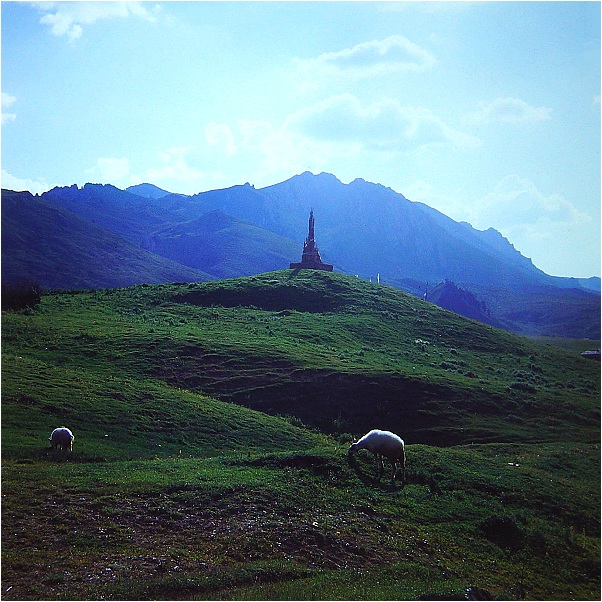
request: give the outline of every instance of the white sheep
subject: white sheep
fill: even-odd
[[[51,448],[71,452],[72,450],[72,443],[74,439],[74,435],[68,428],[64,427],[60,427],[53,430],[49,439],[51,443]]]
[[[406,462],[404,441],[398,436],[392,432],[379,430],[372,430],[355,443],[351,445],[348,451],[348,457],[350,457],[359,450],[366,449],[374,454],[376,462],[377,476],[380,477],[384,469],[383,462],[383,457],[387,458],[390,462],[392,466],[391,480],[394,480],[397,472],[397,465],[400,465],[402,477],[402,483],[405,483],[405,464]]]

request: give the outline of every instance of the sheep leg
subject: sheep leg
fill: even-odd
[[[405,485],[406,481],[406,459],[405,448],[403,448],[402,451],[402,455],[400,459],[401,472],[402,476],[402,484]]]
[[[382,475],[382,473],[384,469],[383,465],[382,458],[379,453],[375,453],[374,456],[375,456],[376,470],[376,478],[379,479]]]

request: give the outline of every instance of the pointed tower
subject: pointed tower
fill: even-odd
[[[314,235],[314,221],[313,209],[311,209],[309,219],[309,228],[308,235],[304,243],[301,261],[300,263],[290,263],[290,269],[314,269],[328,271],[333,271],[333,265],[322,263],[318,248],[316,245]]]

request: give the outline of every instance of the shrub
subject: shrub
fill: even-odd
[[[491,515],[480,523],[479,528],[488,539],[499,546],[513,550],[520,548],[523,542],[524,536],[524,532],[516,522],[514,518],[504,515]]]
[[[39,283],[26,280],[21,280],[12,282],[2,283],[1,292],[1,300],[2,310],[19,310],[27,308],[32,308],[41,302],[41,288]]]
[[[537,393],[538,389],[534,386],[530,384],[522,382],[515,382],[509,385],[510,389],[524,392],[529,393]]]

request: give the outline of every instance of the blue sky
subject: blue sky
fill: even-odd
[[[345,183],[357,178],[377,182],[481,229],[496,228],[541,269],[556,276],[600,276],[600,2],[591,2],[2,2],[2,187],[41,192],[55,186],[94,182],[111,183],[122,188],[145,181],[185,194],[250,182],[259,189],[305,171],[332,173]]]

